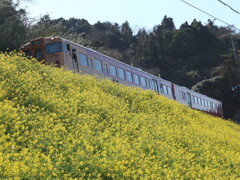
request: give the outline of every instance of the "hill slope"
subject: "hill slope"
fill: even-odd
[[[77,179],[81,178],[100,179],[157,179],[161,178],[170,179],[188,179],[192,178],[211,179],[236,179],[240,177],[240,126],[228,121],[216,118],[190,109],[173,101],[169,100],[150,91],[145,91],[135,88],[128,88],[111,82],[107,80],[97,80],[93,77],[74,74],[65,70],[42,65],[32,60],[28,60],[13,53],[12,55],[0,54],[0,179],[18,178],[25,179]]]

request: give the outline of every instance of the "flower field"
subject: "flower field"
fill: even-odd
[[[86,75],[78,75],[64,69],[55,68],[39,64],[33,59],[29,60],[14,53],[9,54],[0,54],[0,179],[142,179],[240,179],[240,126],[229,121],[220,119],[188,108],[172,100],[167,99],[151,91],[144,91],[138,88],[132,88],[117,84],[107,80],[98,80],[94,77]]]

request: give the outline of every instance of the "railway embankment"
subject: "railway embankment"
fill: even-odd
[[[240,179],[240,126],[232,122],[211,116],[188,108],[174,101],[163,97],[151,91],[146,91],[136,88],[127,87],[105,80],[99,80],[94,77],[86,75],[79,75],[63,69],[43,65],[34,60],[19,56],[15,53],[9,54],[0,54],[0,179],[142,179]]]

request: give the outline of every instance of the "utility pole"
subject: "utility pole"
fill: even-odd
[[[231,33],[231,41],[234,54],[235,61],[238,62],[239,61],[238,58],[236,51],[235,44],[234,46],[233,37]]]
[[[234,55],[235,61],[238,62],[239,61],[238,56],[236,52],[236,49],[234,44],[232,32],[230,32],[231,34],[230,35],[231,37],[231,41]],[[232,27],[231,25],[230,28]],[[231,29],[231,31],[232,31],[232,30]]]

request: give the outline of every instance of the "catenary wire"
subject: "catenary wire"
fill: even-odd
[[[236,29],[236,30],[240,31],[240,29],[239,29],[228,23],[224,21],[219,18],[217,18],[217,17],[212,15],[201,9],[183,0],[179,0],[190,6],[208,15],[209,16],[210,16],[223,23],[227,25],[232,28]]]
[[[220,2],[224,5],[228,7],[233,11],[238,14],[240,14],[240,12],[239,12],[234,9],[229,5],[220,0],[217,0]]]

